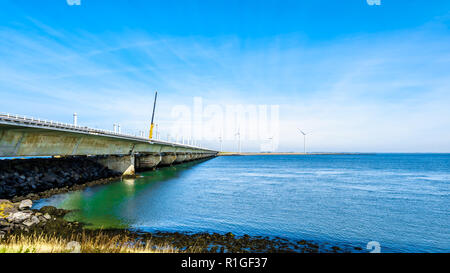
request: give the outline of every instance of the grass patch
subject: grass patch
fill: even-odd
[[[11,235],[7,236],[0,241],[0,253],[179,253],[184,252],[167,244],[153,244],[151,240],[145,241],[124,236],[113,236],[100,232],[94,235],[90,235],[84,232],[78,234],[74,234],[69,237],[61,237],[54,234],[50,235],[42,233]],[[189,251],[192,253],[192,249]]]

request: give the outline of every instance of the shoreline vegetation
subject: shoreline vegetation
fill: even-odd
[[[137,230],[123,229],[90,229],[88,223],[71,222],[63,219],[70,211],[49,207],[44,207],[39,210],[32,209],[33,200],[37,200],[55,195],[72,191],[77,191],[92,186],[106,184],[116,181],[121,178],[107,169],[89,166],[89,160],[80,162],[73,158],[67,159],[42,159],[14,160],[14,162],[2,162],[4,168],[9,168],[7,173],[2,173],[2,177],[10,176],[19,180],[17,192],[26,193],[22,196],[6,197],[0,194],[0,253],[68,253],[72,252],[93,253],[319,253],[363,252],[362,248],[357,246],[337,246],[325,243],[301,240],[290,240],[278,237],[271,238],[267,237],[246,235],[238,236],[230,232],[225,234],[210,233],[156,232],[150,233]],[[70,178],[77,173],[77,169],[91,172],[74,181]],[[59,171],[67,165],[72,165],[70,171]],[[59,176],[65,176],[65,184],[57,180]],[[31,168],[34,172],[25,176],[27,168]],[[42,180],[44,187],[32,187],[32,185],[40,185]],[[88,180],[98,176],[102,178],[90,181]],[[50,179],[41,179],[49,176],[54,178]],[[104,178],[109,174],[113,176]],[[35,179],[26,179],[30,177]]]
[[[151,240],[145,242],[133,240],[125,235],[123,236],[118,235],[112,236],[105,232],[99,232],[93,236],[85,232],[79,233],[74,233],[69,236],[60,236],[53,234],[39,233],[19,234],[12,235],[0,241],[0,254],[3,253],[182,253],[179,250],[168,245],[159,245],[153,244]],[[195,253],[195,249],[193,249],[192,253]]]

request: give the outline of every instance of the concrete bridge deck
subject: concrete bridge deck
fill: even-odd
[[[154,140],[110,131],[102,130],[21,116],[6,114],[0,114],[0,157],[43,156],[97,156],[100,163],[112,169],[122,172],[126,175],[134,174],[135,169],[151,168],[161,165],[168,165],[217,156],[218,152],[210,149],[176,143]]]

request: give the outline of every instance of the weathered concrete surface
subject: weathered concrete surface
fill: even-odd
[[[192,153],[188,153],[187,155],[186,153],[185,162],[187,162],[194,160],[193,159],[193,154]]]
[[[170,165],[174,163],[177,157],[177,155],[172,153],[166,153],[162,155],[162,159],[160,163],[161,166],[165,166]]]
[[[0,157],[41,156],[61,156],[84,155],[129,155],[133,153],[194,153],[201,153],[211,155],[217,155],[216,151],[185,145],[145,139],[120,135],[97,134],[64,130],[55,128],[46,128],[28,127],[24,125],[15,125],[5,124],[0,118]]]
[[[184,153],[176,153],[177,158],[176,159],[174,163],[178,163],[176,164],[186,162],[187,155]]]
[[[30,129],[32,130],[2,130],[0,126],[0,156],[16,157],[17,156],[57,156],[80,155],[129,154],[133,147],[133,142],[126,141],[112,138],[91,136],[79,134],[67,133],[62,133],[55,131],[49,131]]]
[[[142,155],[136,156],[136,169],[149,169],[154,168],[159,165],[162,159],[162,156],[159,154],[153,154],[149,155]]]
[[[114,171],[122,173],[123,176],[130,176],[135,175],[135,156],[133,155],[128,155],[126,156],[107,156],[96,159],[96,162]]]

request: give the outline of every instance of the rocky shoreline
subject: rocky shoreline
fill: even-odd
[[[67,157],[63,158],[59,158],[4,160],[0,160],[0,199],[10,199],[15,202],[27,199],[35,200],[48,197],[52,195],[80,189],[97,184],[103,184],[107,183],[111,180],[119,178],[121,174],[111,170],[97,163],[94,159],[87,157]]]
[[[69,223],[62,219],[68,211],[63,210],[48,206],[44,207],[39,210],[32,210],[33,201],[29,200],[23,200],[20,202],[12,202],[8,200],[0,200],[0,239],[8,235],[19,231],[28,232],[36,229],[34,228],[54,225],[69,224]],[[78,223],[70,223],[71,225],[75,225]]]

